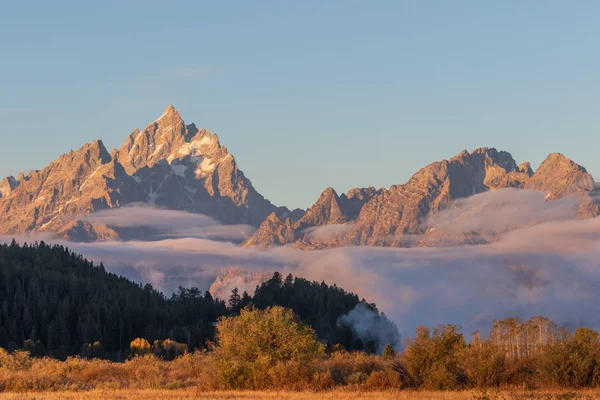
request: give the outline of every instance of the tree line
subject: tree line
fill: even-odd
[[[348,351],[339,346],[327,346],[318,337],[314,329],[307,325],[289,308],[276,306],[263,309],[248,307],[241,309],[238,315],[221,317],[216,326],[215,341],[210,344],[210,351],[188,351],[187,346],[168,339],[151,343],[140,337],[130,342],[129,357],[122,363],[101,360],[100,353],[90,357],[69,357],[64,362],[45,357],[35,359],[29,351],[17,350],[10,353],[0,348],[0,391],[65,390],[87,390],[98,388],[153,388],[194,387],[196,391],[235,390],[303,390],[318,391],[344,387],[353,391],[396,390],[479,390],[477,398],[493,398],[492,393],[497,393],[499,398],[506,398],[499,390],[510,390],[509,397],[532,398],[530,390],[543,389],[546,398],[571,398],[573,393],[552,394],[546,390],[592,388],[600,388],[600,338],[598,332],[588,328],[579,328],[574,331],[559,328],[549,319],[538,317],[525,321],[513,318],[495,322],[490,335],[484,339],[476,333],[468,343],[458,325],[441,325],[433,328],[419,327],[413,338],[406,339],[404,352],[398,353],[388,344],[381,356],[359,351]],[[512,392],[517,389],[527,391],[519,396]],[[89,351],[102,350],[94,344]],[[468,392],[463,392],[463,397],[470,397]]]
[[[306,388],[315,390],[351,385],[367,389],[443,389],[494,388],[515,386],[531,388],[556,387],[600,387],[600,334],[591,328],[567,329],[544,317],[536,317],[523,321],[516,317],[494,321],[485,339],[476,331],[468,341],[458,325],[441,325],[431,328],[419,326],[412,338],[405,338],[403,351],[398,353],[389,344],[381,356],[370,354],[378,345],[375,340],[360,338],[351,327],[340,323],[340,318],[361,305],[369,308],[383,324],[390,322],[374,306],[338,287],[275,273],[272,278],[258,286],[253,296],[234,290],[226,303],[196,288],[182,289],[168,298],[149,285],[142,286],[111,273],[61,246],[50,246],[44,243],[20,246],[14,242],[9,245],[0,245],[0,348],[0,368],[10,372],[10,388],[31,377],[31,386],[40,382],[33,367],[36,357],[50,356],[61,360],[71,355],[80,355],[70,363],[83,363],[77,368],[97,368],[100,364],[75,360],[107,359],[117,361],[133,357],[129,365],[134,371],[146,364],[151,372],[158,365],[165,374],[157,378],[169,383],[170,369],[180,367],[192,374],[190,382],[211,384],[210,388],[256,389]],[[103,361],[102,368],[121,370]],[[171,360],[172,364],[156,364],[156,360]],[[69,382],[70,377],[62,377],[59,382]]]
[[[554,321],[544,317],[534,317],[525,321],[515,318],[494,321],[490,334],[484,340],[478,332],[473,333],[471,340],[467,342],[458,325],[441,325],[432,329],[421,326],[417,329],[414,338],[408,340],[404,353],[398,356],[393,367],[405,387],[433,389],[457,389],[477,387],[482,388],[509,386],[517,386],[529,388],[552,387],[600,387],[600,334],[593,329],[581,327],[574,330],[559,327]]]
[[[368,356],[363,352],[349,352],[343,349],[326,349],[317,342],[315,331],[303,324],[291,310],[272,306],[264,311],[244,309],[240,316],[222,319],[217,327],[217,340],[215,350],[212,356],[219,385],[232,389],[278,389],[282,387],[299,387],[317,390],[324,387],[355,386],[369,390],[396,389],[458,390],[515,387],[530,389],[551,388],[600,388],[600,334],[591,328],[578,328],[573,331],[558,327],[556,323],[545,317],[535,317],[525,321],[515,318],[494,321],[490,334],[484,340],[477,331],[468,342],[458,325],[440,325],[433,328],[418,326],[414,336],[405,340],[405,350],[398,354],[389,343],[381,356]]]
[[[240,294],[236,288],[226,302],[196,288],[181,288],[170,297],[166,297],[149,284],[141,285],[106,271],[102,264],[96,264],[60,245],[49,245],[43,242],[19,245],[13,240],[11,244],[0,245],[0,346],[9,350],[27,348],[32,354],[53,356],[62,360],[70,355],[102,354],[111,360],[123,360],[133,339],[142,338],[151,343],[168,340],[185,345],[189,351],[206,348],[214,340],[216,322],[222,317],[238,315],[244,307],[264,308],[277,305],[292,309],[307,324],[314,328],[321,340],[329,346],[339,345],[351,350],[374,351],[378,345],[376,340],[364,341],[355,334],[351,327],[338,324],[338,318],[349,312],[359,303],[365,304],[386,321],[375,306],[340,288],[291,276],[284,278],[278,273],[258,287],[254,295]]]

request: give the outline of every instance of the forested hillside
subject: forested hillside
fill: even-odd
[[[136,338],[143,338],[152,343],[156,340],[170,339],[186,345],[189,350],[206,347],[208,341],[214,338],[214,326],[220,317],[236,315],[246,306],[261,308],[277,305],[288,307],[295,311],[303,321],[313,327],[321,339],[331,345],[340,344],[349,349],[376,350],[378,343],[375,339],[364,342],[360,340],[350,326],[338,326],[339,317],[351,311],[357,304],[362,303],[376,312],[375,306],[359,301],[358,297],[337,287],[288,276],[284,281],[279,273],[258,288],[255,296],[234,292],[227,304],[196,288],[183,288],[168,298],[149,285],[142,286],[106,271],[102,264],[97,265],[61,246],[51,246],[43,243],[21,246],[14,242],[9,245],[0,245],[0,347],[14,349],[26,347],[35,354],[53,356],[62,359],[69,355],[84,354],[90,345],[97,342],[108,359],[123,359],[131,341]]]
[[[364,299],[359,301],[358,296],[334,285],[330,286],[324,283],[311,282],[302,278],[294,278],[289,274],[284,281],[279,273],[275,273],[273,277],[258,287],[252,300],[255,306],[262,309],[275,305],[283,306],[292,310],[305,323],[313,327],[319,338],[326,340],[328,344],[341,344],[345,349],[376,352],[379,346],[399,342],[399,337],[396,326],[378,311],[375,304],[367,304]],[[371,310],[370,316],[374,318],[370,335],[363,333],[358,337],[350,324],[343,323],[339,316],[347,315],[360,304],[364,305],[364,310]],[[378,343],[385,337],[385,343]],[[381,333],[392,333],[386,336]]]
[[[0,346],[7,348],[22,346],[27,339],[42,343],[47,353],[61,358],[67,355],[78,353],[81,347],[87,343],[100,342],[107,354],[113,354],[118,358],[120,353],[128,347],[131,340],[137,337],[145,337],[151,340],[172,336],[174,340],[184,341],[193,347],[202,346],[213,334],[213,323],[226,312],[225,304],[195,289],[182,289],[169,300],[149,285],[142,287],[126,279],[106,272],[102,264],[96,266],[91,262],[61,246],[50,246],[43,243],[20,246],[14,243],[0,246]]]

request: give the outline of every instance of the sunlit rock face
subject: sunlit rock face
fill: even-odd
[[[63,155],[42,170],[23,174],[17,179],[9,177],[0,181],[0,234],[20,234],[33,231],[54,233],[71,240],[88,241],[115,239],[119,237],[118,229],[82,221],[82,217],[99,210],[114,208],[134,203],[146,203],[155,207],[205,214],[227,224],[248,224],[257,227],[269,214],[286,215],[292,213],[284,207],[276,207],[257,192],[238,166],[233,156],[221,145],[217,136],[192,124],[186,125],[177,110],[170,105],[160,117],[142,130],[135,129],[120,148],[109,153],[102,142],[98,140]]]
[[[592,177],[584,168],[560,154],[550,154],[534,174],[529,163],[517,164],[509,153],[491,148],[481,148],[470,152],[464,151],[448,160],[437,161],[421,169],[405,184],[392,186],[388,189],[357,188],[339,196],[332,188],[328,188],[300,220],[293,225],[293,235],[287,229],[283,241],[280,227],[284,222],[278,223],[273,220],[261,227],[244,245],[264,248],[279,244],[288,244],[305,249],[317,249],[355,245],[364,245],[402,247],[490,243],[497,238],[497,233],[483,232],[464,232],[450,237],[442,231],[429,229],[427,221],[430,217],[452,205],[454,201],[485,192],[508,188],[527,189],[545,192],[542,202],[568,197],[574,198],[577,203],[576,217],[581,218],[595,217],[599,214],[595,185]],[[334,224],[338,229],[330,229],[331,237],[315,236],[313,228]]]
[[[216,135],[185,122],[175,108],[168,106],[161,116],[141,130],[134,130],[120,148],[109,153],[100,139],[64,154],[43,169],[0,180],[0,234],[16,235],[31,232],[44,232],[73,241],[134,240],[150,237],[148,232],[89,220],[87,216],[96,212],[141,203],[158,209],[177,210],[206,215],[223,224],[251,226],[258,229],[243,238],[242,246],[264,248],[287,245],[302,249],[319,249],[355,245],[402,247],[488,243],[496,239],[497,233],[474,231],[448,237],[444,231],[432,229],[426,221],[459,200],[478,194],[509,188],[534,190],[545,194],[544,202],[573,197],[577,202],[575,218],[587,218],[599,215],[595,181],[584,168],[559,153],[550,154],[534,173],[528,162],[517,164],[508,152],[485,148],[462,152],[448,160],[434,162],[418,171],[407,183],[392,186],[388,189],[356,188],[340,195],[331,187],[324,190],[314,205],[305,212],[274,206],[257,191],[239,168],[235,159],[221,143]]]

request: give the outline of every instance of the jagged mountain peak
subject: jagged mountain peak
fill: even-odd
[[[273,212],[269,214],[263,223],[278,223],[282,222],[282,219],[278,216],[276,212]]]
[[[179,125],[184,123],[182,118],[180,114],[172,105],[168,105],[165,109],[161,116],[149,124],[144,130],[148,130],[152,125],[161,126],[168,126]]]
[[[509,172],[510,172],[516,169],[517,165],[511,154],[505,151],[499,151],[495,148],[486,147],[482,147],[476,149],[469,153],[467,150],[464,150],[449,160],[452,163],[459,163],[463,164],[468,163],[479,163],[483,166],[497,165]]]
[[[19,181],[12,176],[7,176],[0,181],[0,198],[9,195],[20,183]]]
[[[335,198],[333,199],[338,199],[339,197],[336,191],[332,187],[328,187],[321,193],[320,198],[320,199],[324,200],[329,199]]]
[[[589,174],[585,168],[560,153],[551,153],[546,158],[532,176],[530,180],[525,186],[526,188],[544,191],[552,199],[566,195],[568,193],[581,193],[595,191],[595,183],[591,174]]]
[[[347,222],[347,217],[345,216],[340,203],[340,198],[334,189],[330,187],[324,190],[317,201],[304,215],[296,224],[296,229],[300,231],[313,226],[317,226],[329,224],[342,223]]]
[[[110,154],[101,139],[97,139],[89,143],[86,143],[76,150],[72,150],[67,154],[62,155],[61,157],[67,158],[72,155],[86,154],[92,157],[96,157],[100,159],[104,162],[107,162],[111,160]]]
[[[169,104],[165,109],[163,113],[155,122],[157,122],[160,120],[164,118],[181,118],[179,113],[175,108],[173,105]]]
[[[511,154],[507,152],[488,147],[481,147],[469,153],[464,151],[449,160],[446,165],[443,161],[435,167],[434,177],[438,181],[448,180],[450,198],[457,198],[469,196],[474,194],[503,187],[511,187],[520,186],[528,176],[526,171],[522,173],[517,170],[517,165]]]
[[[468,150],[464,149],[463,150],[451,158],[450,161],[452,161],[459,160],[467,158],[470,154]]]
[[[534,189],[546,192],[549,200],[575,193],[584,196],[580,216],[597,216],[599,211],[594,199],[596,187],[593,178],[584,168],[559,153],[550,154],[534,174],[528,162],[518,165],[508,152],[486,147],[462,152],[448,160],[437,161],[421,169],[405,184],[393,185],[390,189],[354,188],[340,195],[331,187],[324,190],[314,205],[306,211],[276,207],[258,193],[239,168],[235,159],[221,143],[217,135],[191,124],[187,125],[173,106],[168,106],[160,117],[141,129],[134,130],[120,147],[109,154],[100,139],[64,154],[41,170],[0,180],[0,233],[17,234],[33,230],[53,232],[73,240],[92,240],[115,239],[120,235],[118,227],[87,223],[81,216],[106,208],[112,208],[138,202],[145,202],[161,208],[206,214],[226,224],[249,224],[259,228],[244,244],[265,247],[273,245],[302,242],[306,249],[313,245],[306,229],[325,225],[344,224],[333,242],[323,241],[320,246],[355,245],[378,245],[401,246],[403,236],[422,233],[424,219],[449,205],[454,200],[491,190],[509,187]]]
[[[368,187],[366,188],[351,188],[348,192],[341,195],[338,200],[344,214],[348,221],[352,221],[359,217],[360,211],[365,203],[367,202],[377,194],[383,193],[384,189],[377,190],[373,187]]]
[[[170,105],[159,118],[148,125],[141,131],[137,129],[133,131],[118,151],[113,154],[125,168],[128,174],[132,174],[139,169],[145,167],[151,167],[159,161],[175,154],[185,143],[189,142],[191,137],[197,134],[195,127],[191,130],[185,123],[178,112]]]
[[[587,174],[587,170],[582,166],[578,164],[561,153],[555,152],[557,153],[550,153],[541,164],[538,170],[554,169],[564,171],[579,171]]]
[[[280,218],[276,212],[272,212],[260,225],[254,234],[246,241],[242,245],[242,247],[251,247],[251,246],[263,249],[273,246],[283,245],[291,243],[295,240],[295,230],[293,222],[290,218]]]
[[[79,167],[80,172],[84,173],[87,168],[92,167],[97,167],[111,161],[112,157],[104,145],[103,140],[99,139],[88,143],[86,143],[76,150],[72,150],[67,153],[63,154],[56,160],[50,163],[48,167],[54,170],[63,170],[72,169],[75,167]],[[34,171],[27,176],[31,176],[37,172],[43,172],[41,171]]]
[[[178,111],[172,106],[168,106],[160,117],[149,124],[143,130],[135,129],[127,138],[121,147],[109,153],[100,139],[62,155],[42,170],[19,176],[17,186],[7,179],[5,183],[0,183],[0,233],[21,233],[34,230],[53,232],[67,239],[85,240],[86,235],[91,241],[115,237],[115,233],[97,224],[78,222],[82,216],[101,209],[118,207],[132,203],[145,202],[163,208],[206,214],[224,223],[259,225],[269,213],[290,214],[286,207],[277,208],[257,192],[217,136],[204,129],[198,129],[195,124],[186,125]]]
[[[169,106],[160,117],[141,131],[137,129],[131,134],[119,150],[113,152],[115,158],[122,163],[128,174],[132,175],[144,167],[152,167],[162,161],[179,164],[186,158],[198,164],[198,175],[204,177],[213,171],[219,163],[231,158],[228,154],[226,147],[221,146],[218,136],[205,129],[198,129],[195,124],[186,125],[178,112],[173,106]]]
[[[528,177],[531,177],[534,173],[534,172],[529,162],[524,162],[520,164],[517,167],[516,171],[521,173],[525,173]]]
[[[15,185],[15,187],[18,183],[18,180],[13,177],[15,176],[10,175],[2,179],[2,182],[5,182],[11,185]]]
[[[510,153],[486,146],[469,152],[465,150],[450,159],[431,163],[413,175],[406,184],[392,185],[389,190],[371,188],[353,189],[337,198],[332,189],[326,189],[313,206],[295,226],[295,246],[310,249],[354,245],[403,246],[411,245],[405,235],[419,235],[424,233],[423,221],[432,214],[449,206],[454,200],[491,190],[513,187],[541,190],[547,193],[547,200],[573,194],[580,195],[581,202],[578,209],[578,216],[589,217],[598,215],[600,211],[594,200],[595,190],[593,179],[582,167],[560,154],[551,154],[535,173],[528,162],[517,165]],[[347,233],[324,242],[317,242],[301,232],[308,227],[341,223],[346,225],[341,231]],[[266,242],[276,242],[266,234],[269,230],[264,228],[260,233]],[[355,199],[354,208],[349,207]],[[260,242],[253,238],[254,243]]]
[[[349,199],[358,198],[362,198],[366,196],[371,196],[377,193],[377,189],[374,188],[376,187],[369,187],[365,188],[354,188],[350,189],[347,193],[343,194]]]

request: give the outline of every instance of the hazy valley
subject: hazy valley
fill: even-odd
[[[250,292],[275,271],[334,283],[378,303],[406,334],[422,323],[454,322],[473,330],[503,316],[518,315],[526,317],[542,314],[569,325],[584,321],[595,327],[600,319],[591,306],[599,298],[595,286],[599,276],[594,271],[599,236],[597,190],[593,177],[582,167],[560,153],[550,154],[535,172],[527,162],[518,164],[507,152],[484,148],[458,154],[448,160],[437,161],[419,170],[407,183],[385,188],[357,188],[341,194],[328,187],[308,211],[273,205],[257,191],[216,135],[185,122],[171,105],[143,130],[134,130],[119,149],[108,152],[100,139],[63,155],[42,170],[2,179],[0,203],[0,231],[6,242],[42,240],[64,244],[113,270],[138,282],[148,282],[168,294],[179,286],[209,288],[214,295],[226,299],[234,287]]]

